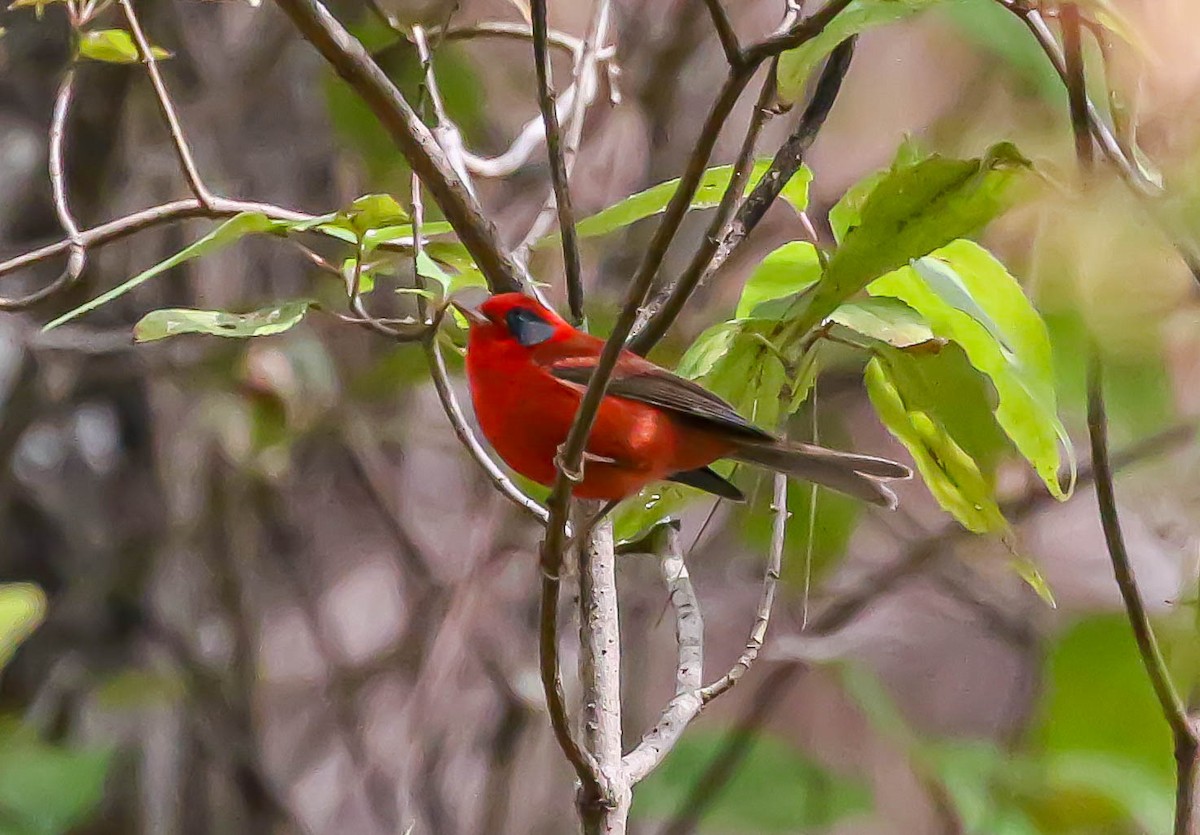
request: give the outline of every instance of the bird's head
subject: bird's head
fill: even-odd
[[[472,304],[461,296],[451,300],[451,304],[469,321],[473,338],[483,337],[493,339],[510,340],[523,347],[529,348],[554,340],[568,337],[574,329],[557,314],[534,299],[520,293],[513,292],[493,295],[478,304]]]

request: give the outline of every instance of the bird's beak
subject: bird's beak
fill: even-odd
[[[469,323],[473,325],[480,324],[486,324],[491,321],[480,311],[478,307],[460,299],[452,298],[449,303],[465,317]]]

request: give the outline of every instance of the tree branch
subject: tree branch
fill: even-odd
[[[304,38],[314,45],[336,71],[356,92],[385,128],[441,209],[494,292],[519,291],[522,286],[520,271],[500,243],[496,231],[451,165],[449,158],[392,82],[373,60],[362,44],[347,31],[318,0],[277,0],[277,4],[288,16]]]
[[[733,666],[722,678],[703,689],[700,694],[702,702],[706,704],[730,689],[746,674],[757,659],[763,644],[769,624],[781,570],[782,555],[786,540],[786,531],[788,518],[787,497],[788,478],[782,474],[774,474],[774,493],[772,507],[775,512],[771,546],[755,620],[745,649]]]
[[[621,650],[612,521],[601,521],[581,543],[579,549],[580,604],[580,675],[583,700],[581,721],[585,748],[595,760],[598,787],[584,783],[580,793],[579,803],[584,835],[624,835],[631,796],[630,787],[622,772],[621,742],[622,738],[620,668]],[[591,503],[580,503],[575,527],[583,530],[592,511]]]
[[[1166,720],[1171,729],[1175,751],[1177,785],[1174,830],[1175,835],[1192,835],[1197,757],[1200,739],[1174,686],[1160,650],[1141,596],[1123,538],[1116,505],[1113,476],[1108,457],[1106,416],[1102,388],[1102,372],[1099,360],[1093,356],[1089,369],[1088,390],[1088,424],[1100,517],[1115,579],[1120,591],[1142,662]]]
[[[736,33],[728,16],[721,4],[721,0],[705,0],[705,4],[709,12],[720,43],[728,64],[732,67],[738,67],[743,61],[740,47]]]
[[[583,304],[584,300],[579,251],[562,140],[555,108],[555,96],[551,78],[552,70],[549,53],[546,0],[531,0],[533,46],[538,92],[538,101],[545,132],[550,169],[550,175],[560,231],[569,308],[573,325],[582,325],[584,317]]]
[[[630,341],[630,349],[644,355],[664,336],[695,290],[717,272],[764,217],[767,210],[801,166],[804,158],[828,116],[839,93],[853,56],[856,37],[844,41],[834,49],[821,73],[812,98],[788,140],[779,148],[766,172],[739,207],[733,221],[727,225],[714,223],[692,262],[676,282],[664,290],[649,307],[644,326]]]
[[[678,657],[676,668],[676,692],[653,727],[645,733],[635,749],[623,758],[623,769],[626,779],[631,787],[649,775],[666,757],[703,706],[700,690],[703,684],[704,628],[699,603],[690,579],[679,540],[679,522],[669,519],[654,530],[649,546],[659,555],[661,570],[675,616]]]
[[[600,54],[608,49],[600,46],[607,37],[612,0],[596,0],[595,12],[573,70],[573,82],[564,95],[564,100],[570,97],[570,104],[566,135],[561,143],[566,180],[569,180],[582,139],[582,131],[587,109],[595,98],[599,88],[598,77]],[[552,188],[550,193],[520,244],[516,248],[514,256],[524,264],[530,250],[552,225],[556,212],[556,192]],[[540,132],[542,137],[547,136],[544,127]]]
[[[167,123],[179,163],[190,189],[201,205],[207,208],[212,208],[214,196],[207,188],[200,176],[190,148],[164,82],[152,49],[141,27],[132,5],[132,0],[118,0],[129,26],[139,54],[149,76],[162,114]]]

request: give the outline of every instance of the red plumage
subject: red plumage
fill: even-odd
[[[911,475],[906,467],[884,459],[839,452],[811,445],[786,443],[747,422],[719,397],[626,350],[618,361],[586,447],[583,479],[573,491],[580,498],[619,500],[658,480],[677,480],[732,499],[742,498],[738,490],[705,467],[717,459],[732,458],[794,475],[879,504],[894,505],[894,495],[882,482]],[[482,432],[503,460],[517,472],[548,486],[555,478],[555,458],[570,429],[590,375],[602,349],[604,341],[580,331],[534,300],[516,292],[492,296],[477,309],[457,305],[471,321],[466,363],[473,403]]]

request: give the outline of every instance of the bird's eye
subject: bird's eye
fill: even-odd
[[[554,326],[544,320],[534,311],[523,308],[514,308],[506,313],[505,320],[508,329],[513,338],[521,345],[525,347],[532,347],[544,342],[551,338],[555,331]]]

